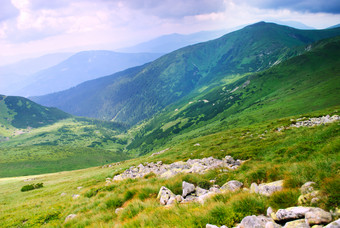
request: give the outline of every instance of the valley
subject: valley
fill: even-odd
[[[329,228],[332,221],[339,221],[340,163],[340,127],[339,123],[340,97],[340,29],[301,30],[272,23],[258,22],[213,40],[185,47],[159,57],[152,61],[99,78],[89,80],[64,91],[28,98],[0,95],[0,227],[223,227],[253,228],[260,217],[266,221],[261,227],[267,227],[266,222],[271,223],[273,227],[287,227],[298,218],[280,218],[280,211],[298,206],[307,212],[299,217],[304,227],[322,225]],[[325,220],[313,220],[315,211],[325,213]],[[312,190],[307,193],[302,190],[310,182],[314,182]],[[252,225],[245,225],[248,218]],[[269,192],[272,185],[276,191]]]

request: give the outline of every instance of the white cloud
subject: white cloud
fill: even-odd
[[[284,7],[283,3],[279,5],[270,5],[278,1],[260,0],[185,0],[181,1],[165,0],[161,1],[157,0],[74,0],[12,0],[12,5],[9,0],[4,0],[9,7],[7,11],[1,7],[0,14],[7,16],[0,17],[0,43],[3,53],[10,55],[22,55],[30,53],[43,54],[49,52],[56,52],[62,50],[70,50],[77,51],[82,49],[117,48],[133,44],[153,38],[160,35],[176,32],[181,33],[190,33],[205,30],[231,28],[263,20],[274,19],[285,21],[299,21],[313,27],[322,28],[339,23],[339,14],[301,12],[303,11],[293,11],[295,7]]]

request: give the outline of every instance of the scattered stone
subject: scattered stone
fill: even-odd
[[[280,222],[291,220],[300,219],[305,218],[307,222],[311,225],[318,224],[324,224],[328,223],[332,221],[332,217],[330,213],[323,210],[323,209],[315,207],[289,207],[291,208],[283,209],[279,209],[274,216],[272,213],[272,215],[273,219]]]
[[[233,181],[229,181],[222,186],[221,189],[222,190],[232,191],[233,192],[241,189],[243,185],[244,184],[236,180],[231,180]]]
[[[150,157],[152,157],[163,153],[169,150],[171,148],[167,148],[165,149],[160,151],[152,154],[151,155]]]
[[[183,181],[182,184],[182,190],[183,188],[182,196],[185,197],[191,193],[193,193],[195,190],[195,186],[193,184]]]
[[[283,228],[310,228],[310,226],[306,223],[305,219],[298,219],[300,220],[296,220],[289,222],[287,222]]]
[[[273,209],[270,207],[268,207],[266,213],[267,217],[270,217],[272,213],[274,213]]]
[[[283,180],[278,180],[280,181],[277,181],[269,183],[265,183],[258,185],[256,183],[252,183],[250,187],[250,192],[253,193],[257,193],[262,195],[269,196],[273,194],[273,193],[277,191],[281,191],[283,188]]]
[[[180,195],[176,195],[175,200],[176,198],[176,201],[180,203],[181,202],[185,199]]]
[[[307,120],[301,121],[296,122],[296,123],[291,125],[291,127],[298,127],[296,128],[303,127],[310,127],[315,126],[322,125],[335,122],[340,120],[340,118],[338,115],[334,115],[331,117],[328,115],[324,116],[315,118],[311,118]]]
[[[80,195],[78,194],[73,194],[72,197],[74,199],[76,199],[80,197]]]
[[[201,188],[197,186],[195,190],[195,195],[199,197],[200,196],[207,194],[209,191],[205,189]]]
[[[207,192],[209,193],[199,196],[197,200],[200,204],[204,204],[206,200],[210,198],[217,193],[211,192]]]
[[[194,144],[194,146],[201,146],[199,145],[201,144],[198,143]]]
[[[167,205],[169,200],[170,200],[171,197],[176,197],[175,194],[174,194],[167,188],[163,186],[160,189],[159,193],[158,194],[157,199],[160,199],[160,203],[163,205]]]
[[[331,213],[327,212],[320,208],[314,208],[307,212],[306,211],[305,217],[306,221],[311,225],[327,224],[331,222],[332,221],[332,217]]]
[[[61,193],[60,196],[64,196],[68,194],[66,193]]]
[[[118,208],[116,208],[115,213],[115,214],[119,214],[123,209],[124,211],[124,208],[120,207]]]
[[[24,182],[33,181],[37,179],[35,178],[28,178],[30,179],[25,179]]]
[[[82,189],[82,186],[78,186],[80,187],[77,187],[77,191],[78,190]]]
[[[300,190],[301,192],[301,194],[307,194],[313,192],[315,189],[314,188],[316,184],[317,183],[313,182],[309,181],[311,182],[307,182],[301,186]]]
[[[298,204],[301,205],[311,205],[315,204],[319,201],[322,196],[320,193],[320,191],[316,190],[317,191],[313,191],[309,193],[302,195],[299,196],[298,200]]]
[[[133,179],[136,178],[141,178],[150,173],[154,173],[164,178],[169,178],[180,173],[197,173],[202,174],[211,169],[220,168],[225,168],[228,170],[233,170],[237,168],[241,165],[243,161],[239,160],[235,160],[230,156],[225,156],[227,157],[221,160],[211,157],[200,159],[189,159],[185,162],[181,161],[170,164],[163,164],[160,160],[156,163],[153,162],[149,163],[141,164],[136,167],[132,166],[121,174],[117,175],[113,178],[113,181],[118,181],[123,180],[129,178]]]
[[[68,215],[65,219],[65,223],[66,222],[75,218],[76,216],[76,214],[72,214]]]
[[[337,220],[325,226],[324,228],[339,228],[340,226],[340,219]]]
[[[206,228],[220,228],[218,226],[210,224],[206,224]]]
[[[270,221],[266,223],[265,228],[281,228],[282,226],[278,224],[277,224],[274,222],[272,221]]]
[[[247,216],[244,218],[242,220],[239,226],[241,228],[265,228],[267,222],[271,222],[272,221],[271,219],[261,215],[259,216],[251,215],[253,216]]]

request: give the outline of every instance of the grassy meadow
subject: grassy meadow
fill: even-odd
[[[304,116],[319,116],[327,114],[338,114],[338,108],[332,108],[312,113],[267,121],[247,126],[227,130],[195,138],[172,145],[169,150],[162,154],[152,157],[148,154],[139,158],[126,161],[108,168],[97,167],[80,170],[33,176],[6,178],[0,179],[0,227],[7,227],[192,227],[205,227],[206,223],[231,226],[239,222],[244,216],[264,213],[269,205],[276,209],[296,205],[300,186],[307,181],[315,181],[323,196],[323,200],[314,205],[328,210],[339,206],[340,178],[339,170],[340,166],[339,158],[340,140],[339,134],[340,126],[337,122],[331,124],[313,127],[291,128],[278,132],[277,128],[284,126],[288,127],[294,119]],[[111,178],[132,165],[137,165],[141,163],[161,160],[165,163],[170,163],[191,158],[201,158],[211,156],[221,158],[229,154],[236,159],[248,160],[238,170],[226,172],[222,170],[212,170],[203,175],[193,174],[180,174],[169,179],[161,179],[154,175],[149,175],[141,179],[129,179],[107,185],[106,178]],[[248,189],[252,182],[261,183],[283,179],[285,187],[283,191],[273,194],[270,198],[246,192],[241,192],[218,194],[202,205],[196,203],[180,204],[170,207],[161,206],[156,198],[158,192],[161,186],[166,186],[176,194],[181,194],[181,184],[183,180],[202,186],[207,187],[212,179],[216,180],[216,184],[221,185],[230,180],[240,180]],[[20,191],[21,187],[33,183],[44,183],[43,188],[25,192]],[[77,214],[75,218],[65,223],[65,217],[70,214]],[[117,215],[114,210],[119,207],[123,208]],[[73,199],[72,194],[80,194],[79,198]],[[24,182],[29,178],[37,179]],[[193,146],[198,142],[202,146]],[[62,192],[67,195],[61,196]]]

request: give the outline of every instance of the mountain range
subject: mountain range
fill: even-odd
[[[340,28],[320,30],[300,30],[271,23],[260,22],[228,34],[220,38],[210,41],[186,47],[165,55],[146,65],[130,69],[105,77],[83,83],[69,90],[43,96],[30,98],[35,102],[47,106],[57,107],[64,111],[75,115],[91,117],[122,122],[129,124],[134,124],[145,119],[149,118],[167,106],[187,96],[196,95],[212,88],[226,81],[232,80],[244,74],[258,72],[273,66],[287,59],[300,54],[304,52],[307,45],[320,40],[340,34]]]

